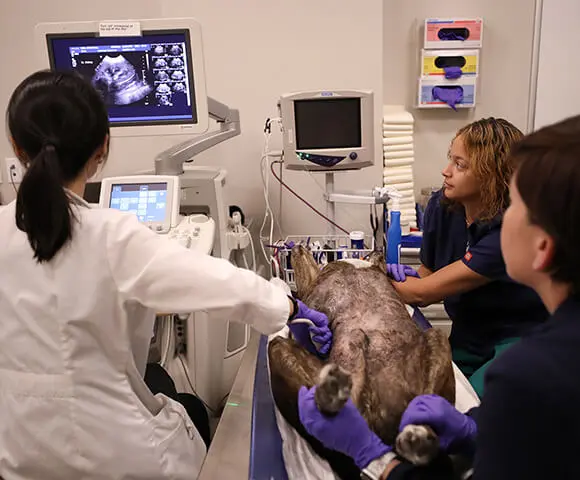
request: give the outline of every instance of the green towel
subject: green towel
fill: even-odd
[[[478,355],[472,353],[464,349],[458,348],[452,349],[452,356],[453,360],[458,367],[467,378],[480,398],[484,395],[484,376],[487,369],[496,358],[504,351],[519,340],[519,338],[508,338],[497,343],[494,348],[494,352],[491,357]]]

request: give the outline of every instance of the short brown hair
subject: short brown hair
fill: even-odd
[[[554,280],[570,284],[575,294],[580,294],[580,116],[576,116],[541,129],[527,136],[514,147],[512,155],[516,164],[515,184],[521,197],[529,212],[530,221],[544,230],[552,237],[555,243],[555,252],[549,272]]]
[[[514,169],[510,154],[512,146],[523,137],[523,133],[516,127],[505,119],[489,117],[476,121],[461,128],[453,139],[461,136],[468,156],[470,160],[470,166],[481,186],[481,195],[483,210],[478,218],[480,220],[489,220],[503,212],[509,204],[509,181]]]

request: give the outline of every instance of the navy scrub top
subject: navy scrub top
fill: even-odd
[[[475,222],[467,228],[463,207],[454,207],[442,202],[442,190],[432,195],[425,212],[423,238],[420,258],[423,265],[434,272],[458,260],[462,261],[469,269],[493,281],[485,285],[464,293],[446,298],[444,302],[446,311],[453,323],[450,339],[452,348],[460,348],[481,356],[493,356],[495,345],[504,339],[525,335],[531,328],[545,321],[549,316],[538,295],[531,289],[515,282],[508,277],[500,246],[501,215],[487,222]]]
[[[580,363],[580,298],[571,297],[559,306],[551,319],[533,330],[528,336],[512,346],[490,365],[485,377],[485,394],[480,407],[471,410],[470,414],[476,421],[478,430],[474,463],[474,480],[510,480],[514,479],[537,480],[580,480],[580,463],[578,459],[578,434],[580,423],[580,383],[578,379],[578,367]],[[397,466],[389,476],[389,480],[428,480],[457,478],[451,473],[453,469],[446,458],[439,458],[437,462],[427,467],[416,467],[407,463]]]

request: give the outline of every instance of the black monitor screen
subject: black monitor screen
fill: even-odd
[[[89,80],[101,94],[108,108],[109,118],[112,125],[143,125],[189,123],[198,123],[195,101],[194,81],[188,30],[173,30],[171,31],[144,32],[142,37],[99,37],[94,34],[56,34],[47,36],[51,68],[58,71],[76,71]]]
[[[358,148],[362,146],[361,108],[361,98],[327,98],[325,99],[318,99],[298,100],[294,101],[296,137],[297,150],[319,149]]]

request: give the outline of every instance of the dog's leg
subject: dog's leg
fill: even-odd
[[[455,404],[455,380],[452,363],[452,358],[450,345],[448,340],[443,332],[435,328],[431,328],[425,332],[428,350],[426,360],[428,366],[427,383],[423,392],[436,394],[448,400],[451,404]]]
[[[298,392],[302,386],[310,388],[316,384],[321,370],[324,365],[320,359],[303,348],[293,340],[288,338],[276,337],[270,341],[268,348],[271,390],[275,402],[281,414],[298,432],[303,432],[303,428],[299,418],[298,409]]]
[[[396,439],[396,449],[397,453],[413,464],[418,465],[426,465],[436,457],[439,451],[439,440],[437,436],[430,427],[423,425],[407,425],[398,435]]]
[[[433,393],[443,397],[453,404],[455,400],[455,382],[451,358],[451,351],[448,340],[440,330],[432,328],[424,332],[426,341],[425,364],[427,371],[425,379],[424,393]],[[408,425],[398,435],[396,441],[396,448],[398,453],[412,463],[419,465],[425,465],[435,458],[439,450],[439,439],[430,427],[423,425]]]
[[[306,296],[312,289],[320,272],[320,270],[311,253],[307,249],[300,245],[291,248],[291,263],[294,270],[295,280],[297,291],[298,298],[304,299]]]
[[[340,351],[340,357],[331,356],[331,361],[337,362],[326,365],[321,371],[316,396],[317,405],[321,411],[327,414],[336,414],[344,405],[350,396],[356,406],[361,409],[361,398],[366,382],[366,362],[365,357],[368,346],[368,339],[362,330],[353,332],[349,338],[344,338],[340,341],[349,342],[335,351]],[[341,368],[336,364],[343,365],[348,371]]]
[[[268,352],[272,387],[272,391],[276,401],[279,399],[285,402],[290,399],[296,404],[299,389],[303,386],[310,388],[316,384],[321,370],[324,366],[324,362],[316,356],[310,353],[299,345],[293,340],[287,338],[277,337],[272,339],[268,347]]]
[[[316,439],[307,433],[300,421],[298,411],[298,392],[301,386],[311,387],[316,384],[324,364],[320,359],[308,352],[292,340],[284,338],[275,338],[270,342],[268,351],[270,368],[272,393],[277,407],[282,415],[301,436],[306,439],[316,453],[323,458],[327,460],[340,479],[347,479],[358,478],[360,473],[352,459],[338,452],[327,449]]]
[[[321,370],[318,384],[315,395],[315,399],[318,409],[323,413],[327,415],[335,415],[340,411],[348,400],[350,396],[352,388],[352,380],[350,374],[335,364],[328,364]]]

